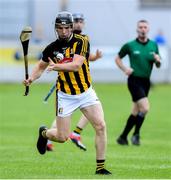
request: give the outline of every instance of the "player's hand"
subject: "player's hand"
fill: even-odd
[[[24,85],[26,86],[30,86],[33,81],[32,78],[27,78],[29,79],[25,79],[23,82]]]
[[[55,68],[56,64],[54,63],[50,57],[48,57],[49,62],[49,66],[47,68],[47,72],[51,72],[51,71],[55,70]]]
[[[124,71],[127,76],[130,76],[133,72],[134,70],[131,68],[129,67],[124,70],[126,71]]]
[[[96,56],[95,54],[96,58],[97,59],[98,59],[102,57],[102,50],[101,52],[98,48],[96,51]]]

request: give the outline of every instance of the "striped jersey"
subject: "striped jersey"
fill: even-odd
[[[64,59],[58,63],[65,63],[72,62],[74,54],[77,54],[82,56],[85,57],[83,64],[77,72],[64,72],[62,71],[58,72],[57,86],[57,90],[59,90],[67,94],[76,95],[84,92],[90,87],[91,83],[91,80],[88,57],[89,58],[90,47],[89,42],[87,37],[81,35],[75,34],[74,34],[69,42],[65,42],[61,41],[58,39],[47,46],[44,50],[42,54],[43,54],[42,60],[46,62],[49,62],[48,57],[49,57],[56,63],[54,59],[58,53],[62,53],[64,57]]]

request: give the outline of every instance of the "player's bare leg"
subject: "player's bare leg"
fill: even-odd
[[[97,105],[92,105],[81,109],[81,110],[87,119],[89,119],[89,120],[94,128],[96,133],[95,139],[96,155],[97,168],[96,169],[96,174],[111,174],[109,171],[104,168],[105,158],[106,146],[107,140],[106,129],[106,125],[104,119],[104,115],[103,110],[101,104],[95,104]]]
[[[51,140],[48,140],[47,143],[47,151],[53,151],[54,148]],[[56,128],[56,120],[55,118],[51,126],[51,129]]]
[[[57,117],[57,122],[56,120],[57,126],[57,128],[48,129],[44,126],[41,126],[39,129],[39,135],[37,143],[37,148],[40,154],[45,154],[47,149],[47,140],[49,139],[56,142],[63,143],[68,140],[69,135],[70,131],[70,126],[71,116],[67,116],[69,117]]]
[[[77,122],[77,126],[78,126],[83,129],[85,126],[86,128],[86,126],[88,123],[89,122],[87,118],[82,114],[82,115],[78,123]]]
[[[84,115],[82,115],[77,125],[75,130],[70,134],[70,138],[75,145],[81,149],[85,151],[86,151],[86,147],[81,141],[81,132],[86,125],[87,125],[89,121],[87,119]],[[48,139],[47,146],[47,151],[53,151],[54,148],[51,140]],[[55,119],[52,124],[51,129],[56,128],[56,119]]]
[[[66,116],[68,117],[57,117],[56,124],[56,128],[50,129],[47,130],[46,133],[47,138],[51,140],[56,142],[63,143],[68,140],[68,139],[70,132],[70,126],[71,116]]]

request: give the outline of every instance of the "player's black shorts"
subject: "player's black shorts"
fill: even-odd
[[[131,94],[132,98],[133,101],[135,102],[142,98],[147,97],[150,89],[150,82],[149,78],[146,78],[136,77],[132,75],[128,77],[128,83],[127,81],[128,88]]]

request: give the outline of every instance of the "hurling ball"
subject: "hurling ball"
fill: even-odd
[[[62,53],[58,53],[56,57],[58,60],[62,60],[64,57]]]

